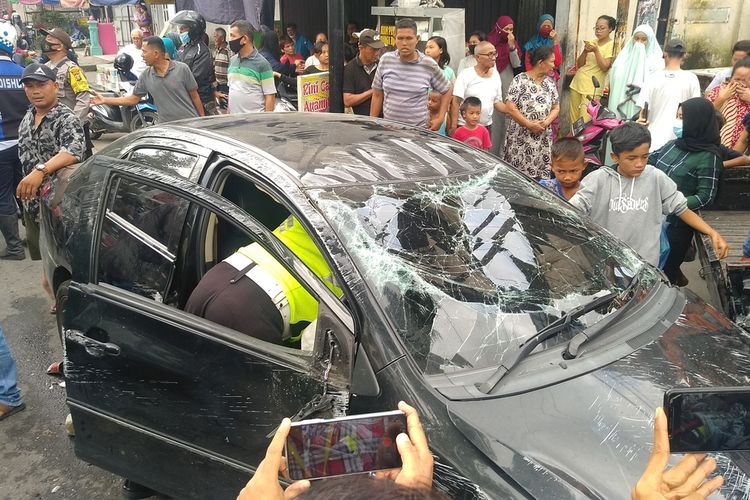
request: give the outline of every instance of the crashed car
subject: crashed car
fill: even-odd
[[[625,498],[645,468],[651,445],[653,414],[668,387],[748,385],[750,339],[728,319],[688,291],[670,287],[661,273],[641,260],[635,252],[547,190],[490,155],[429,132],[384,121],[337,114],[255,114],[183,121],[141,130],[120,139],[83,164],[57,187],[64,195],[44,206],[45,272],[57,295],[60,330],[64,342],[67,401],[76,427],[75,450],[81,459],[165,494],[181,498],[234,498],[264,455],[270,436],[283,417],[322,418],[388,410],[404,399],[420,411],[435,458],[435,486],[456,498]],[[249,241],[261,245],[317,300],[314,342],[306,347],[269,343],[184,311],[185,304],[204,274]],[[271,232],[290,214],[302,224],[325,259],[342,294],[336,294]],[[725,498],[746,497],[750,464],[742,454],[717,456]]]

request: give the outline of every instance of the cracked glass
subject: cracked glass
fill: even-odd
[[[610,292],[622,292],[639,271],[651,278],[643,281],[654,283],[658,276],[634,251],[602,229],[588,222],[580,212],[523,176],[500,164],[493,168],[475,173],[408,182],[342,186],[308,191],[333,226],[381,306],[385,317],[396,329],[409,352],[426,375],[444,374],[499,366],[507,352],[517,350],[524,341],[572,309]],[[537,349],[544,349],[591,326],[613,311],[597,309],[576,319],[562,337],[544,343]]]

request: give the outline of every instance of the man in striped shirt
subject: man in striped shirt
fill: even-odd
[[[248,21],[241,20],[233,23],[230,28],[229,35],[229,48],[235,54],[230,60],[228,71],[229,99],[229,113],[270,112],[274,111],[276,89],[272,69],[269,62],[257,51],[253,44],[252,37],[254,29]]]
[[[226,39],[226,32],[224,28],[219,27],[214,30],[214,39],[215,49],[212,54],[212,58],[214,63],[215,85],[215,90],[222,94],[228,94],[227,73],[230,56]],[[226,97],[222,97],[220,104],[221,109],[226,109]]]
[[[381,58],[372,84],[373,92],[370,116],[377,117],[382,112],[384,118],[421,127],[428,126],[431,130],[438,131],[442,125],[451,99],[451,86],[435,61],[416,50],[418,40],[416,22],[405,17],[396,24],[396,51],[384,54]],[[432,120],[428,120],[427,95],[431,89],[441,95],[439,112]]]

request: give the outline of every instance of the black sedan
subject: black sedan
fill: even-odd
[[[493,157],[429,132],[382,121],[332,114],[259,114],[184,121],[145,129],[122,138],[59,181],[58,194],[44,209],[45,271],[56,292],[66,359],[67,396],[76,431],[75,450],[81,459],[178,498],[234,498],[263,456],[269,437],[283,416],[328,417],[393,409],[401,398],[419,408],[436,458],[435,485],[458,498],[625,498],[644,469],[650,448],[653,413],[668,387],[744,385],[750,380],[750,338],[722,315],[690,293],[668,286],[660,273],[642,261],[636,253],[556,197]],[[210,269],[250,242],[261,246],[315,299],[317,311],[312,344],[272,343],[184,311],[191,293]],[[292,215],[301,224],[330,268],[337,294],[271,231]],[[719,468],[727,480],[721,492],[728,497],[746,496],[750,463],[742,456],[718,455]]]

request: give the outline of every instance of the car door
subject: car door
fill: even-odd
[[[347,404],[353,347],[352,319],[320,282],[258,222],[215,194],[167,172],[149,171],[146,179],[141,165],[112,161],[91,250],[89,280],[70,282],[64,324],[67,397],[76,431],[75,446],[78,457],[161,492],[181,498],[234,498],[262,458],[271,434],[284,416],[291,416],[326,392],[330,403],[319,410],[321,417],[344,413]],[[185,262],[210,258],[209,234],[219,220],[237,227],[276,256],[320,302],[314,350],[310,352],[269,344],[178,309],[183,298],[174,296]]]

